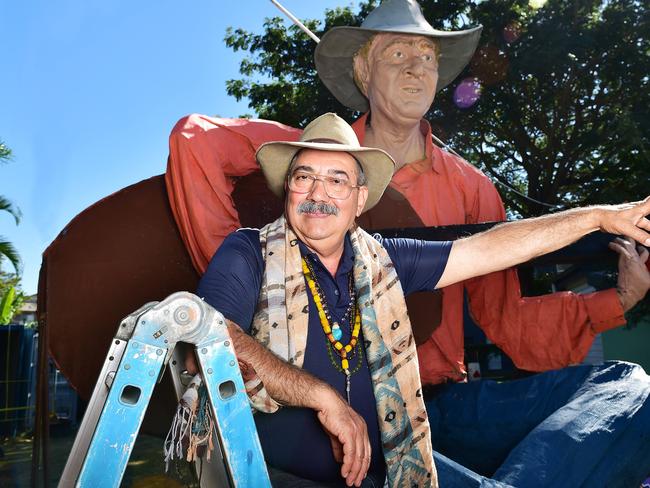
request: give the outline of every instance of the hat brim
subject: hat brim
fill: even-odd
[[[369,108],[368,100],[358,88],[354,80],[353,71],[353,58],[357,51],[374,35],[384,33],[419,35],[433,39],[437,42],[439,48],[437,92],[445,87],[455,79],[472,58],[479,41],[482,26],[467,30],[450,32],[434,30],[408,31],[398,30],[378,30],[344,26],[331,28],[321,39],[315,50],[315,65],[320,78],[333,95],[345,106],[361,112],[367,112]]]
[[[296,153],[302,149],[312,149],[333,152],[346,152],[351,154],[359,161],[366,177],[366,185],[368,189],[368,197],[362,212],[367,211],[378,203],[383,193],[390,182],[394,172],[394,161],[385,151],[378,149],[330,143],[304,142],[269,142],[261,145],[256,154],[256,158],[264,174],[269,188],[273,193],[282,198],[284,197],[285,183],[290,164]]]

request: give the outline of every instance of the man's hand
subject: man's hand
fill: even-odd
[[[650,197],[640,202],[610,206],[605,207],[601,215],[600,226],[601,230],[614,234],[627,236],[646,246],[650,246],[650,221],[647,217],[650,213]]]
[[[368,471],[371,457],[371,449],[365,422],[362,417],[358,414],[339,396],[335,394],[323,403],[323,407],[317,409],[317,417],[331,440],[334,456],[337,462],[342,462],[341,473],[348,486],[360,486]]]
[[[623,307],[624,311],[628,311],[644,298],[650,288],[650,273],[645,264],[649,254],[648,250],[640,246],[637,247],[630,239],[625,239],[617,238],[609,244],[610,249],[614,250],[619,254],[617,291]]]
[[[279,358],[253,338],[249,336],[235,323],[227,321],[230,335],[240,364],[245,363],[256,371],[271,398],[284,405],[309,408],[315,411],[320,422],[331,439],[335,459],[342,463],[341,473],[348,486],[360,486],[367,473],[370,464],[371,450],[365,421],[341,397],[332,387],[321,380]]]

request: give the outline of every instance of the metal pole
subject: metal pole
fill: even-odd
[[[320,40],[316,35],[301,22],[290,12],[284,7],[276,0],[270,0],[273,4],[285,14],[295,24],[312,39],[318,44]]]

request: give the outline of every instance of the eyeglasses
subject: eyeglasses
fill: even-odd
[[[297,171],[289,176],[288,183],[289,189],[294,192],[303,194],[311,192],[317,180],[322,182],[326,193],[330,198],[343,200],[348,198],[354,188],[358,188],[360,186],[351,185],[348,180],[333,176],[323,176],[301,171]]]

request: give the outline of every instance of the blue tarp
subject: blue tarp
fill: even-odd
[[[650,379],[639,365],[621,362],[608,362],[601,366],[576,366],[508,382],[485,381],[447,386],[426,402],[431,424],[440,488],[505,487],[591,487],[638,487],[650,474]]]

